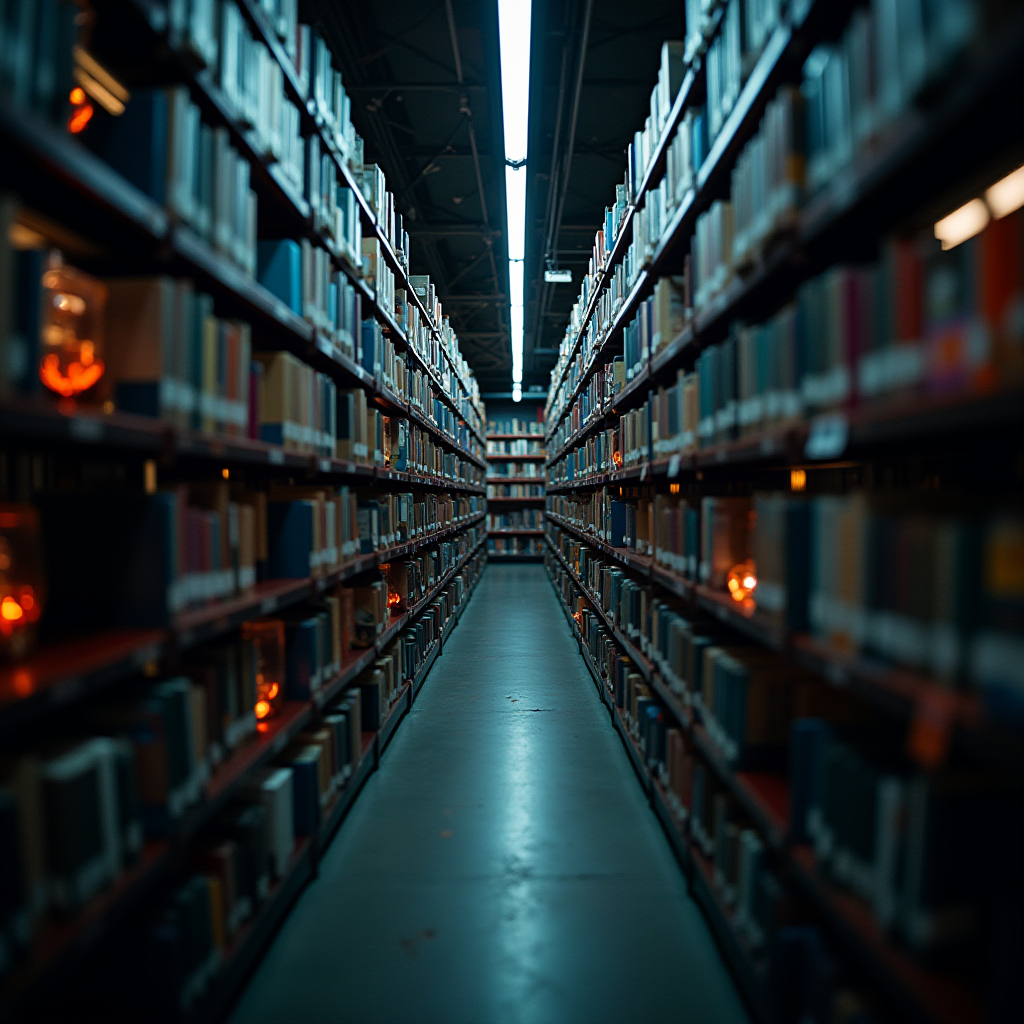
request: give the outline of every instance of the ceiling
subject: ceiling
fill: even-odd
[[[365,160],[380,163],[410,235],[412,269],[430,274],[483,392],[509,392],[511,377],[503,142],[496,0],[302,0],[301,12],[330,42],[352,101],[354,122],[365,143]],[[619,0],[533,0],[527,205],[524,388],[547,384],[596,232],[626,170],[625,148],[648,113],[649,97],[657,76],[661,41],[683,35],[681,0],[650,0],[626,5]],[[573,284],[544,285],[543,272],[546,253],[573,272]]]

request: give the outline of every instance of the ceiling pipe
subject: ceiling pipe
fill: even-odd
[[[468,128],[468,132],[484,225],[488,233],[483,239],[490,263],[495,292],[502,290],[489,232],[490,228],[486,194],[484,187],[471,107],[464,85],[461,58],[452,4],[452,0],[445,0],[446,13],[458,84],[461,90],[460,99],[460,112],[464,115]],[[505,324],[503,314],[499,310],[499,322],[504,330]]]
[[[560,169],[561,181],[559,196],[553,221],[550,223],[545,241],[545,256],[554,250],[557,242],[570,177],[579,109],[581,99],[593,5],[593,0],[586,0],[578,67],[564,163]],[[546,315],[552,286],[544,284],[540,308],[536,321],[537,325],[542,324]]]

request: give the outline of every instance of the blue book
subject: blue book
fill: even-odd
[[[286,697],[290,700],[310,700],[316,687],[317,673],[320,657],[318,638],[317,618],[311,617],[297,621],[286,623],[286,658],[285,689]]]
[[[361,696],[361,727],[363,732],[375,732],[380,729],[381,717],[380,685],[371,682],[360,686]]]
[[[793,721],[791,733],[790,758],[790,840],[797,843],[808,843],[810,839],[807,829],[809,811],[818,801],[823,766],[831,732],[829,726],[823,719],[805,718]]]
[[[293,802],[293,814],[295,836],[307,836],[316,834],[319,830],[320,820],[319,765],[320,748],[313,746],[301,749],[287,764],[292,768]]]
[[[809,614],[810,566],[810,505],[802,500],[787,503],[785,515],[786,594],[787,629],[794,632],[808,632],[810,628]]]
[[[257,242],[257,279],[259,283],[288,306],[296,315],[303,316],[302,292],[302,255],[300,245],[291,239],[266,240]]]
[[[85,134],[89,145],[97,154],[131,183],[159,204],[166,203],[169,129],[166,94],[160,89],[135,90],[120,117],[100,118]]]
[[[610,504],[610,534],[608,542],[612,547],[625,547],[627,543],[628,532],[627,513],[628,506],[626,502],[613,500]]]
[[[314,503],[306,500],[270,502],[268,506],[268,536],[269,546],[268,573],[271,578],[291,579],[308,578],[311,572],[311,558],[314,548]]]
[[[375,376],[379,371],[379,356],[382,338],[380,325],[374,320],[369,319],[362,322],[361,336],[362,340],[360,358],[362,367],[369,373]]]

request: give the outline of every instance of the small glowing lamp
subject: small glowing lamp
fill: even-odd
[[[612,451],[612,460],[616,468],[620,468],[622,465],[622,455],[620,451]]]
[[[52,391],[65,398],[73,398],[93,388],[104,375],[105,365],[102,358],[104,316],[108,289],[94,278],[64,265],[58,253],[52,253],[42,280],[44,294],[41,333],[42,353],[39,372],[42,383]]]
[[[35,642],[35,628],[42,614],[45,592],[45,578],[39,522],[37,510],[33,506],[0,504],[0,658],[18,660],[30,652]]]
[[[69,96],[71,111],[68,121],[68,131],[72,134],[80,134],[90,122],[95,114],[95,110],[84,89],[78,86],[71,89]]]
[[[790,476],[791,491],[796,492],[803,492],[806,488],[806,471],[802,469],[792,469]]]
[[[751,559],[734,566],[728,573],[726,582],[730,595],[734,601],[740,604],[753,597],[757,587],[756,567]]]
[[[278,619],[264,619],[245,623],[242,627],[242,638],[253,641],[256,651],[256,700],[254,709],[257,720],[261,722],[277,714],[280,709],[285,668],[285,631],[283,621]]]

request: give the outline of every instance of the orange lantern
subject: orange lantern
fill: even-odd
[[[734,566],[728,573],[726,583],[731,596],[736,603],[742,603],[749,599],[752,599],[757,587],[756,565],[752,560],[747,560]]]
[[[286,661],[285,654],[285,632],[284,621],[277,619],[263,619],[242,624],[242,638],[253,641],[256,651],[256,701],[254,710],[258,721],[263,721],[278,713],[282,702]]]
[[[46,387],[65,398],[73,398],[93,388],[103,376],[105,367],[102,357],[104,316],[107,298],[107,288],[94,278],[64,265],[59,253],[53,252],[42,278],[44,294],[41,339],[40,379]]]
[[[35,639],[35,628],[41,616],[45,594],[45,580],[38,512],[33,506],[0,504],[0,654],[11,659],[23,658],[31,649]]]

